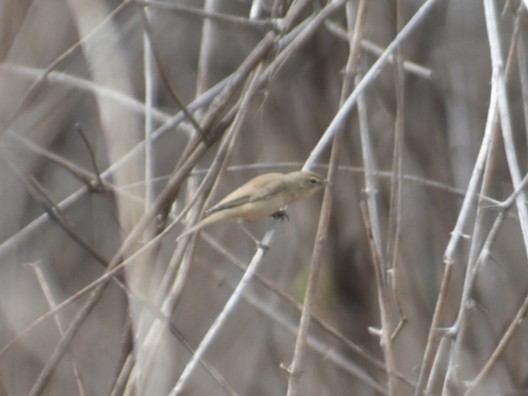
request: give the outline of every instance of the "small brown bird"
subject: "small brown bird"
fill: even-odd
[[[284,217],[283,208],[292,203],[308,196],[327,183],[325,179],[316,173],[307,171],[298,171],[287,174],[271,173],[255,177],[228,195],[213,207],[206,211],[206,217],[177,238],[177,240],[195,232],[212,223],[226,219],[240,219],[250,221],[258,220],[273,215]]]

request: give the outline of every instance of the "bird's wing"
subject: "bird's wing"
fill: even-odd
[[[251,197],[248,195],[244,196],[242,196],[238,198],[224,202],[221,202],[206,211],[207,214],[209,214],[223,210],[228,209],[242,205],[246,203],[250,202]]]
[[[282,181],[275,178],[265,178],[256,184],[254,183],[250,185],[246,184],[242,186],[221,200],[218,204],[207,210],[207,214],[208,214],[235,207],[248,203],[263,200],[275,195],[286,187]]]

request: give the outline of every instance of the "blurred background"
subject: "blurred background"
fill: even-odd
[[[162,395],[171,393],[196,349],[234,290],[256,251],[255,243],[233,222],[217,223],[191,238],[176,242],[177,237],[219,199],[250,178],[268,172],[300,170],[357,83],[366,75],[368,85],[339,129],[330,223],[324,240],[308,338],[301,361],[299,395],[463,395],[519,395],[528,393],[528,332],[523,316],[528,308],[528,221],[522,181],[527,167],[528,74],[526,1],[380,0],[292,1],[284,0],[165,0],[161,1],[75,0],[3,0],[0,6],[0,395]],[[314,248],[323,199],[323,191],[288,208],[289,221],[263,220],[246,226],[259,240],[272,228],[273,237],[253,279],[177,393],[188,395],[285,395]],[[423,11],[392,58],[374,75],[367,73],[421,6]],[[331,144],[325,145],[312,170],[327,175]],[[112,276],[97,280],[116,265]]]

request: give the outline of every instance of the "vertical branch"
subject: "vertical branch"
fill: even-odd
[[[153,199],[153,185],[152,181],[153,175],[153,143],[152,139],[153,125],[153,121],[151,112],[154,98],[154,76],[152,48],[151,47],[147,30],[143,34],[143,43],[145,96],[145,129],[144,133],[145,147],[145,205],[147,209],[151,206]],[[147,8],[145,11],[145,18],[148,22],[149,16],[149,12]]]
[[[441,366],[441,363],[447,360],[447,355],[450,350],[451,342],[451,332],[446,332],[444,337],[440,341],[437,352],[434,356],[434,360],[432,364],[431,371],[425,387],[425,390],[422,394],[423,387],[421,387],[420,392],[416,392],[415,395],[432,395],[435,388],[440,386],[439,382]],[[446,263],[446,269],[449,273],[444,273],[443,280],[446,280],[445,284],[448,284],[453,266],[454,263]],[[439,298],[448,294],[447,293],[440,294]],[[442,330],[437,329],[437,334]],[[428,346],[431,345],[428,338]]]
[[[402,165],[402,153],[404,136],[405,104],[405,85],[403,69],[403,52],[401,47],[397,48],[393,71],[395,84],[396,102],[395,136],[394,140],[393,159],[391,185],[388,232],[387,255],[388,263],[394,271],[398,261],[397,257],[400,233],[401,219]],[[403,25],[403,0],[398,0],[396,5],[397,13],[397,31],[400,31]]]
[[[449,332],[442,340],[445,346],[445,350],[440,343],[436,354],[434,354],[434,349],[438,343],[442,333],[438,326],[439,326],[441,315],[443,311],[444,305],[448,295],[448,288],[453,269],[454,262],[445,262],[445,267],[435,309],[431,323],[425,350],[414,395],[418,396],[422,395],[431,366],[433,367],[429,379],[428,384],[433,384],[440,366],[440,364],[443,360],[443,353],[449,345],[448,341]],[[431,392],[426,390],[425,395]]]
[[[252,3],[249,16],[250,19],[259,19],[263,13],[264,11],[264,5],[262,0],[252,0]]]
[[[211,62],[213,57],[212,52],[214,48],[213,39],[214,41],[214,36],[215,22],[209,18],[205,18],[202,25],[202,30],[200,47],[197,71],[196,92],[196,96],[201,95],[206,90],[209,83],[209,69],[211,66]],[[217,8],[216,4],[218,0],[205,0],[203,8],[205,12],[212,12]]]
[[[521,182],[521,172],[519,167],[513,135],[509,106],[508,95],[506,87],[506,81],[498,28],[496,11],[493,2],[489,0],[484,0],[485,15],[493,70],[493,81],[497,84],[498,94],[498,103],[501,125],[502,134],[508,166],[514,189],[518,189]],[[516,203],[525,249],[528,253],[528,209],[525,204],[526,200],[526,196],[522,190],[516,197]]]
[[[152,135],[154,128],[154,121],[152,118],[152,112],[155,94],[154,90],[155,80],[154,72],[155,68],[155,63],[148,28],[150,15],[148,8],[139,10],[144,20],[143,43],[143,69],[145,94],[144,139],[145,144],[144,151],[144,160],[145,200],[144,213],[148,212],[152,206],[154,198],[154,185],[153,181],[154,173],[154,156]],[[145,322],[150,315],[145,315],[145,311],[136,309],[132,306],[129,313],[131,322],[133,336],[131,349],[128,358],[124,360],[120,377],[124,378],[135,365],[142,365],[149,352],[141,343],[136,341],[141,340],[144,329]],[[147,282],[144,280],[149,278],[146,273],[140,269],[136,269],[128,272],[130,283],[140,282],[145,294],[147,287]],[[143,389],[143,381],[147,381],[148,377],[145,372],[142,371],[143,376],[134,376],[136,389]],[[145,240],[148,240],[148,235],[144,235]],[[146,298],[151,299],[151,295]]]
[[[285,8],[286,1],[284,0],[274,0],[273,3],[271,13],[271,17],[274,18],[278,18],[282,16],[283,16]]]
[[[376,200],[376,194],[378,190],[377,183],[374,177],[375,160],[372,149],[370,132],[369,131],[367,109],[364,94],[360,93],[358,96],[358,113],[361,148],[364,167],[365,189],[365,204],[362,203],[362,211],[369,239],[374,267],[376,275],[380,313],[381,327],[379,336],[384,355],[385,361],[388,385],[388,395],[394,395],[395,377],[394,358],[392,348],[391,334],[392,330],[390,301],[386,279],[386,274],[387,266],[383,256],[382,245],[382,239],[378,207]],[[361,84],[360,73],[356,77],[356,88]]]
[[[517,41],[516,51],[519,74],[521,85],[523,111],[526,135],[528,140],[528,63],[526,49],[527,41],[523,32],[526,32],[526,9],[523,9],[520,5],[515,22],[516,31],[519,32],[519,38]]]
[[[387,286],[384,261],[381,248],[381,233],[376,201],[375,197],[376,185],[373,173],[373,165],[374,161],[368,128],[366,105],[364,96],[360,95],[358,101],[358,110],[363,161],[364,161],[365,185],[365,200],[362,204],[362,211],[367,232],[369,239],[373,262],[376,275],[381,326],[379,336],[384,355],[388,382],[388,395],[394,395],[394,360],[391,337],[392,330],[391,311],[388,284]]]
[[[395,130],[391,184],[389,215],[389,220],[387,238],[387,263],[389,279],[392,288],[393,298],[400,317],[399,322],[391,337],[393,340],[403,327],[407,320],[400,303],[397,284],[397,269],[399,261],[399,253],[401,233],[402,205],[402,182],[403,178],[402,169],[402,160],[404,140],[405,122],[405,84],[404,61],[403,52],[401,46],[397,49],[393,71],[395,83],[396,101],[396,111]],[[397,33],[404,27],[404,7],[403,0],[398,0],[396,5],[397,15],[396,17]]]
[[[382,265],[384,267],[382,272],[384,279],[386,268],[382,251],[382,240],[380,222],[378,210],[378,206],[376,200],[376,195],[378,192],[378,183],[374,176],[375,165],[375,161],[372,148],[371,139],[368,123],[368,118],[365,98],[362,93],[358,99],[358,106],[359,126],[361,146],[364,169],[365,188],[364,193],[368,211],[368,215],[371,225],[373,242]],[[355,83],[359,83],[360,79],[358,75]],[[383,284],[377,286],[385,286],[385,278]]]

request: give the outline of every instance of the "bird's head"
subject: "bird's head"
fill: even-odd
[[[309,171],[297,171],[289,174],[290,179],[292,183],[294,190],[296,190],[297,196],[302,197],[306,196],[314,192],[328,183],[323,177],[316,173]]]

